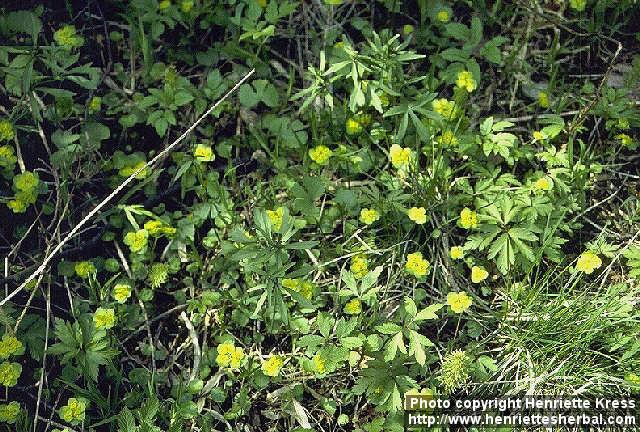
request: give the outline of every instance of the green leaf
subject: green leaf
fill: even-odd
[[[376,330],[380,333],[388,335],[397,333],[402,331],[402,327],[396,324],[391,322],[387,322],[387,323],[382,324],[375,327]]]
[[[414,319],[417,322],[425,320],[434,320],[438,318],[437,312],[443,308],[443,304],[436,303],[429,306],[418,312]]]

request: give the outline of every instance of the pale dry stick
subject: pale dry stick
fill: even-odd
[[[44,383],[44,377],[46,366],[46,359],[47,353],[49,332],[51,311],[50,306],[50,287],[51,283],[49,282],[47,285],[46,312],[46,321],[45,336],[43,356],[42,365],[38,389],[37,397],[34,420],[34,424],[33,431],[37,432],[37,424],[39,417],[39,409],[42,396],[42,392]],[[34,288],[34,292],[36,291]]]
[[[195,380],[198,375],[200,361],[201,355],[201,351],[199,343],[198,336],[194,327],[192,323],[189,319],[184,311],[180,312],[180,317],[184,322],[186,327],[187,327],[193,348],[194,356],[192,369],[190,373],[190,382]]]
[[[245,82],[256,70],[252,69],[240,80],[220,99],[203,114],[184,132],[179,137],[152,159],[136,170],[83,218],[56,246],[44,259],[42,263],[31,276],[30,276],[17,288],[2,300],[0,302],[0,307],[2,306],[15,296],[44,271],[51,260],[62,248],[65,244],[73,238],[75,234],[119,193],[135,179],[141,172],[150,167],[163,158],[169,153],[188,135],[213,111]]]

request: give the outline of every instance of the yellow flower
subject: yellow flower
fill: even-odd
[[[360,213],[360,221],[367,225],[370,225],[381,218],[379,212],[374,209],[363,208]]]
[[[100,97],[95,96],[89,101],[88,105],[88,109],[90,113],[95,113],[100,111],[101,107],[101,103],[102,101]]]
[[[451,308],[454,313],[460,314],[466,311],[472,304],[472,299],[464,292],[450,292],[447,296],[447,303]]]
[[[15,423],[20,412],[20,405],[17,401],[13,401],[8,404],[0,404],[0,423],[3,422],[10,424]]]
[[[191,11],[194,5],[194,1],[192,0],[182,0],[180,7],[182,11],[182,12],[187,13]]]
[[[300,281],[301,280],[297,279],[283,278],[285,279],[282,279],[281,283],[283,287],[294,291],[298,291],[300,286]]]
[[[436,138],[437,142],[444,147],[453,146],[457,144],[458,144],[458,140],[454,133],[450,130],[446,130],[440,135]]]
[[[320,354],[316,354],[313,358],[312,360],[314,369],[315,369],[316,373],[321,374],[325,373],[326,371],[326,363],[325,361]]]
[[[265,7],[266,9],[267,4],[267,0],[257,0],[258,3],[260,7],[264,9]]]
[[[14,213],[23,213],[25,212],[27,208],[27,204],[23,201],[18,199],[13,199],[15,200],[10,200],[7,204],[7,205],[13,212]]]
[[[362,305],[360,300],[356,298],[355,298],[346,303],[346,304],[344,308],[345,313],[352,315],[356,315],[361,313],[362,311]]]
[[[69,423],[73,424],[77,424],[82,422],[85,418],[86,402],[82,399],[73,398],[69,398],[66,405],[60,408],[59,414],[61,419]]]
[[[161,0],[159,4],[159,8],[160,10],[164,10],[168,9],[171,5],[171,1],[169,0]]]
[[[348,118],[345,126],[347,134],[352,135],[356,135],[362,132],[363,128],[361,124],[356,120],[353,118]]]
[[[549,98],[547,93],[541,90],[538,94],[538,104],[543,108],[548,108],[550,104],[549,102]]]
[[[12,146],[8,145],[0,146],[0,168],[5,168],[12,169],[17,161],[17,157],[15,156],[15,152]]]
[[[452,246],[450,249],[450,257],[455,260],[460,259],[464,257],[464,249],[460,246]]]
[[[15,136],[15,132],[13,126],[11,122],[7,120],[3,120],[1,121],[0,122],[0,141],[11,140]]]
[[[145,167],[146,163],[144,160],[138,162],[132,166],[128,166],[124,167],[119,170],[118,174],[123,177],[129,177],[135,172],[140,169],[141,171],[134,177],[139,180],[146,178],[150,173],[149,167]]]
[[[635,373],[632,372],[624,376],[625,381],[626,381],[635,386],[640,386],[640,376],[639,376]]]
[[[537,180],[534,184],[534,189],[540,191],[547,191],[551,190],[552,186],[552,184],[550,180],[546,177],[541,177],[541,178]]]
[[[2,338],[0,342],[0,359],[5,359],[12,355],[16,354],[22,350],[23,346],[22,342],[18,340],[15,336],[5,333]]]
[[[598,268],[602,265],[602,261],[600,257],[596,254],[590,251],[584,251],[579,257],[577,261],[576,268],[579,271],[589,274],[593,273],[594,270]]]
[[[28,193],[34,191],[38,186],[39,182],[39,178],[37,174],[29,171],[24,171],[26,172],[14,176],[13,181],[15,188],[19,191],[26,192]]]
[[[74,268],[76,275],[82,278],[87,278],[96,272],[96,269],[92,262],[88,261],[82,261],[75,264]]]
[[[198,161],[203,162],[210,162],[215,160],[215,155],[211,147],[204,144],[198,144],[194,150],[194,156]]]
[[[283,211],[284,211],[283,207],[279,207],[274,210],[267,210],[266,212],[269,219],[273,226],[276,231],[279,231],[282,225],[283,221]]]
[[[236,347],[234,346],[233,342],[228,341],[218,345],[217,350],[216,363],[221,367],[230,367],[234,355],[236,351]]]
[[[546,139],[546,135],[543,132],[539,131],[534,131],[533,134],[532,134],[535,141],[542,141]]]
[[[403,25],[403,32],[405,35],[409,35],[409,34],[413,33],[414,29],[414,26],[410,24],[407,24]]]
[[[21,376],[22,366],[18,363],[11,363],[7,361],[0,364],[0,385],[7,387],[12,387],[16,385],[19,377]]]
[[[72,25],[64,25],[54,33],[54,39],[56,43],[60,46],[69,47],[77,47],[82,46],[84,42],[84,38],[76,34],[76,28]]]
[[[436,18],[439,22],[445,23],[449,21],[450,19],[450,15],[448,11],[443,9],[444,10],[441,10],[437,13]]]
[[[615,135],[617,136],[614,137],[619,140],[622,145],[627,147],[632,145],[633,143],[633,139],[628,135],[623,133]]]
[[[421,252],[416,252],[407,255],[407,260],[405,264],[405,269],[411,274],[417,277],[421,277],[425,276],[428,272],[430,264],[427,260],[423,258]]]
[[[569,0],[569,3],[571,7],[572,8],[579,12],[584,11],[586,7],[587,0]]]
[[[136,253],[143,251],[146,247],[148,242],[148,231],[145,229],[140,229],[140,230],[129,232],[125,235],[124,243],[129,246],[131,252]]]
[[[435,112],[436,112],[446,119],[452,119],[456,117],[457,111],[455,103],[445,98],[439,98],[432,101],[432,106]]]
[[[305,298],[309,301],[313,295],[314,289],[314,285],[312,282],[306,281],[302,281],[298,292]]]
[[[408,165],[412,158],[412,152],[410,148],[403,148],[397,144],[393,144],[390,148],[389,153],[389,157],[392,164],[394,168],[399,169],[404,167]]]
[[[471,277],[472,283],[479,283],[483,281],[487,278],[489,274],[487,270],[482,266],[473,266],[471,270]]]
[[[459,72],[457,76],[456,83],[457,87],[463,88],[470,93],[474,91],[477,85],[475,81],[471,72],[465,70]]]
[[[274,377],[278,376],[283,365],[283,361],[281,357],[277,355],[271,355],[267,360],[262,362],[261,368],[262,372],[267,376]]]
[[[126,283],[119,283],[114,286],[112,293],[112,296],[117,302],[121,304],[125,303],[127,299],[131,296],[132,288],[130,284]]]
[[[407,213],[408,217],[417,224],[421,225],[426,223],[427,218],[426,215],[426,209],[423,207],[412,207]]]
[[[169,236],[175,234],[176,229],[166,224],[160,220],[153,219],[148,221],[144,223],[144,228],[148,233],[150,235],[154,237],[158,237],[164,234]]]
[[[320,165],[325,165],[333,153],[329,148],[323,145],[319,145],[314,147],[308,151],[309,157],[315,162]]]
[[[245,355],[242,348],[240,347],[235,347],[230,357],[230,367],[234,369],[236,369],[240,367],[241,363],[245,356]]]
[[[363,255],[356,255],[351,258],[350,269],[356,279],[360,279],[365,276],[368,272],[368,259]]]
[[[115,316],[114,309],[110,308],[97,308],[93,316],[93,319],[96,329],[109,329],[114,327],[116,321]]]
[[[461,212],[459,221],[461,226],[465,229],[477,228],[477,213],[467,207],[464,207]]]

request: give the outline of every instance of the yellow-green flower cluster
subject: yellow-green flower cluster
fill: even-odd
[[[407,260],[405,266],[406,271],[415,276],[419,278],[426,276],[428,272],[430,267],[430,263],[425,259],[423,257],[421,252],[415,252],[407,255]]]
[[[177,230],[169,225],[165,223],[160,220],[154,219],[147,221],[144,225],[144,229],[153,237],[158,237],[164,235],[171,236],[175,234]]]
[[[129,283],[120,282],[114,285],[112,292],[112,296],[118,303],[123,304],[125,303],[127,299],[131,296],[132,288]]]
[[[616,139],[619,140],[622,145],[626,147],[630,147],[634,144],[634,140],[627,134],[621,133],[615,136]],[[0,161],[0,166],[2,163],[0,159]],[[0,156],[1,158],[1,154],[0,152]]]
[[[11,208],[14,213],[23,213],[29,205],[35,203],[38,195],[39,177],[35,172],[26,171],[13,177],[13,186],[16,193],[15,197],[7,203],[8,207]]]
[[[283,217],[284,211],[283,207],[279,207],[274,210],[267,210],[266,213],[273,227],[276,231],[279,231],[282,226],[283,221]]]
[[[470,371],[471,359],[463,350],[456,350],[444,356],[438,378],[439,381],[443,387],[445,394],[449,394],[461,387],[467,382],[470,376]]]
[[[588,0],[569,0],[570,7],[575,10],[579,12],[584,11],[586,7],[587,1]]]
[[[217,350],[216,363],[221,367],[229,367],[233,369],[238,369],[241,365],[242,361],[245,357],[245,353],[241,347],[236,347],[232,341],[228,341],[218,345]]]
[[[158,6],[159,8],[159,10],[164,10],[168,9],[171,5],[171,1],[169,0],[164,0],[160,1]]]
[[[449,22],[450,18],[450,14],[448,10],[444,9],[442,9],[436,14],[436,18],[439,22],[444,23],[445,23]]]
[[[215,155],[211,146],[203,144],[198,144],[194,150],[194,156],[198,161],[203,162],[210,162],[215,160]]]
[[[432,102],[432,106],[435,112],[436,112],[446,119],[452,119],[458,116],[458,111],[455,102],[449,100],[445,98],[436,99]]]
[[[77,34],[75,26],[71,25],[64,25],[54,33],[54,39],[57,44],[61,46],[69,48],[78,47],[82,46],[84,42],[84,38]]]
[[[412,159],[412,153],[411,149],[407,147],[405,149],[397,144],[393,144],[389,150],[389,158],[394,168],[398,169],[402,169],[408,167]]]
[[[456,81],[456,85],[460,88],[464,89],[469,93],[473,92],[476,88],[477,84],[473,77],[472,73],[468,71],[464,70],[458,73]]]
[[[85,418],[85,414],[87,403],[84,399],[80,398],[69,398],[66,405],[60,408],[59,413],[61,419],[73,425],[83,422]]]
[[[149,167],[145,167],[146,161],[142,160],[135,163],[135,165],[130,165],[120,168],[118,174],[122,177],[128,177],[138,170],[141,169],[141,170],[135,177],[136,179],[141,180],[146,178],[150,173]]]
[[[482,266],[473,266],[471,270],[471,277],[472,283],[479,283],[485,280],[489,275],[488,271]]]
[[[100,111],[102,106],[102,100],[99,96],[96,96],[92,97],[88,104],[88,109],[89,113],[96,113]]]
[[[96,268],[91,261],[82,261],[76,263],[74,267],[75,272],[77,276],[85,279],[89,277],[96,272]]]
[[[314,290],[314,286],[312,282],[296,278],[294,279],[288,278],[284,278],[281,282],[283,287],[299,293],[308,300],[312,298]]]
[[[598,268],[602,265],[602,260],[598,255],[591,251],[584,251],[579,257],[576,264],[576,269],[581,272],[588,274],[592,273]]]
[[[446,147],[454,146],[458,144],[458,139],[453,131],[450,130],[446,130],[436,137],[436,140],[441,146]]]
[[[450,258],[454,260],[462,259],[464,256],[464,251],[463,247],[459,246],[452,246],[450,249]]]
[[[4,422],[10,424],[15,423],[19,413],[20,413],[20,405],[17,401],[13,401],[8,404],[0,404],[0,422]]]
[[[361,254],[359,254],[352,257],[350,263],[350,270],[353,274],[356,279],[360,279],[364,277],[368,272],[368,260],[366,256]]]
[[[541,90],[538,94],[538,102],[539,106],[546,109],[550,106],[549,97],[547,93]]]
[[[7,141],[13,139],[15,135],[15,131],[13,125],[10,121],[5,119],[0,121],[0,142],[5,140]]]
[[[370,225],[380,219],[380,215],[379,212],[374,209],[364,208],[363,208],[360,213],[360,221],[366,225]]]
[[[472,304],[472,299],[464,292],[450,292],[447,296],[447,303],[451,309],[455,313],[460,314],[466,311]]]
[[[23,344],[15,336],[5,333],[0,341],[0,359],[4,360],[13,355],[21,353],[23,349]]]
[[[478,221],[477,218],[477,213],[465,206],[460,213],[459,223],[462,228],[467,229],[477,228]]]
[[[425,224],[427,219],[426,214],[426,209],[423,207],[412,207],[412,208],[408,210],[407,214],[410,220],[414,222],[419,225]]]
[[[0,385],[7,387],[12,387],[16,385],[19,377],[21,376],[22,366],[18,363],[5,361],[0,364]]]
[[[333,154],[332,150],[327,147],[323,145],[319,145],[312,148],[308,151],[309,156],[313,161],[319,165],[325,165]]]
[[[116,319],[114,309],[110,308],[100,308],[102,307],[96,309],[93,316],[93,321],[96,329],[110,329],[114,327]]]
[[[535,191],[547,191],[551,190],[553,185],[549,178],[545,177],[540,178],[536,180],[533,186]]]
[[[356,298],[354,298],[347,302],[344,307],[344,311],[346,314],[353,315],[357,315],[361,313],[362,311],[362,304],[360,300]]]
[[[345,128],[348,135],[355,135],[359,134],[363,131],[363,127],[361,123],[357,120],[354,118],[348,118],[346,121]]]
[[[194,5],[194,1],[192,0],[182,0],[180,6],[181,11],[185,13],[189,13],[192,9]]]
[[[0,146],[0,168],[9,169],[13,169],[17,161],[17,158],[13,147],[9,145]]]
[[[326,371],[326,360],[318,353],[312,358],[312,362],[314,370],[317,374],[324,374]]]
[[[271,377],[275,377],[279,375],[284,363],[282,358],[278,355],[272,355],[267,358],[267,360],[263,361],[261,367],[261,371],[266,375]]]
[[[147,247],[149,234],[146,229],[140,229],[140,230],[128,232],[124,238],[124,243],[130,248],[131,252],[135,253],[139,253],[144,251]]]

